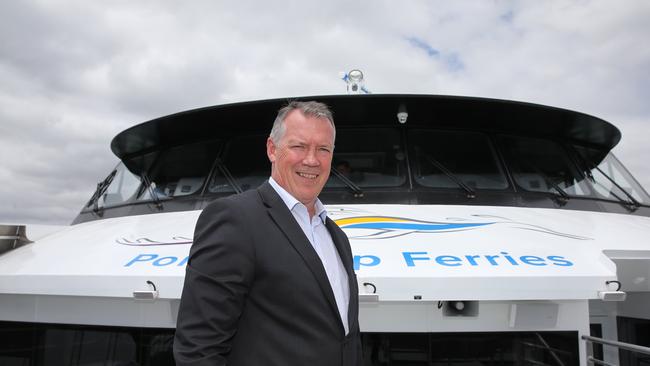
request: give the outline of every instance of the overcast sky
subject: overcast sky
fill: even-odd
[[[592,114],[615,124],[624,136],[614,152],[645,187],[650,189],[650,147],[647,141],[650,129],[650,1],[354,1],[288,2],[266,1],[205,1],[0,1],[0,216],[0,222],[69,224],[90,196],[98,180],[104,178],[118,161],[109,150],[110,140],[123,129],[156,117],[197,107],[255,99],[345,93],[345,86],[338,74],[356,67],[364,71],[368,88],[375,93],[415,93],[465,95],[518,100],[561,107]]]

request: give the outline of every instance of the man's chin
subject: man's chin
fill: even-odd
[[[296,197],[300,202],[305,203],[311,203],[315,202],[320,192],[320,190],[318,191],[307,191],[309,192],[304,191],[297,197]]]

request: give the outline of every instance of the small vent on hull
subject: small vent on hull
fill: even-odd
[[[0,254],[4,253],[26,244],[31,243],[26,236],[26,227],[23,225],[0,225]]]

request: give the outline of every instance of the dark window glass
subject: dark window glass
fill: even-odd
[[[364,364],[373,366],[386,365],[520,365],[524,364],[578,366],[578,333],[570,331],[555,332],[411,333],[362,333]],[[31,366],[106,365],[161,366],[174,365],[172,350],[174,330],[141,328],[0,322],[0,366]],[[647,327],[629,328],[638,333],[647,334]],[[634,343],[646,345],[645,339],[641,337]],[[625,328],[618,333],[624,334]]]
[[[362,333],[364,348],[364,365],[487,365],[558,365],[571,366],[579,364],[577,332],[521,332],[463,333]]]
[[[618,316],[617,319],[617,324],[618,340],[622,342],[636,345],[644,347],[650,347],[650,319],[633,318]],[[618,348],[620,361],[619,365],[624,366],[650,366],[650,355]]]
[[[141,191],[140,200],[148,200],[152,199],[151,193],[154,191],[158,198],[169,198],[196,194],[200,194],[204,182],[219,151],[220,143],[212,141],[213,142],[203,142],[175,147],[161,152],[159,156],[148,173],[148,177],[152,184]]]
[[[337,133],[337,137],[332,166],[338,170],[360,187],[390,187],[402,185],[406,181],[405,157],[397,130],[382,129],[384,130],[345,130],[345,132]],[[242,137],[231,140],[226,146],[223,155],[219,160],[224,168],[229,172],[238,186],[244,191],[255,188],[267,180],[271,173],[271,166],[266,153],[266,135]],[[207,191],[214,193],[233,193],[234,189],[225,175],[223,170],[216,167]],[[338,178],[331,174],[325,188],[346,187],[344,183]]]
[[[208,187],[208,192],[215,193],[232,193],[236,191],[224,174],[224,169],[231,174],[235,182],[242,191],[256,188],[269,178],[271,172],[270,163],[267,157],[266,150],[266,140],[268,136],[264,135],[248,136],[231,139],[227,144],[222,155],[219,160],[220,167],[216,166],[214,170],[214,174]]]
[[[174,365],[172,350],[174,329],[156,329],[75,325],[39,324],[8,322],[0,322],[0,366],[65,366],[72,365],[85,366],[104,365],[111,366],[126,365],[161,366]]]
[[[35,338],[35,333],[33,324],[6,322],[0,322],[0,365],[7,366],[14,366],[33,365],[35,350],[34,351]]]
[[[406,179],[405,158],[404,147],[400,138],[399,129],[377,129],[347,130],[337,131],[332,167],[355,184],[361,188],[382,187],[397,187],[405,183]],[[346,187],[345,183],[334,174],[331,174],[325,188]]]
[[[173,342],[174,334],[173,330],[167,329],[143,329],[140,346],[141,353],[142,355],[141,364],[147,366],[174,366],[175,364],[173,357]]]
[[[40,345],[43,365],[95,365],[99,364],[114,365],[129,365],[136,361],[136,341],[131,334],[108,329],[58,328],[44,328],[40,335],[41,341]]]
[[[604,361],[604,354],[603,345],[598,343],[588,343],[590,346],[590,350],[591,354],[594,358],[599,360]],[[602,324],[592,323],[594,324],[590,324],[590,335],[594,337],[602,338]]]
[[[409,141],[413,150],[412,158],[415,162],[414,175],[415,182],[422,186],[440,188],[460,188],[451,176],[461,181],[469,187],[475,189],[506,189],[508,184],[487,137],[481,133],[461,131],[415,130],[409,133]]]
[[[591,192],[589,185],[571,160],[566,150],[559,144],[552,141],[533,138],[502,136],[500,140],[506,161],[517,185],[527,191],[546,192],[558,194],[564,193],[576,196],[588,196]]]

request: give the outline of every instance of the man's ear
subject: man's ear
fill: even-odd
[[[277,149],[273,141],[270,136],[267,140],[266,146],[267,150],[267,156],[270,162],[274,163],[276,159],[276,153]]]

